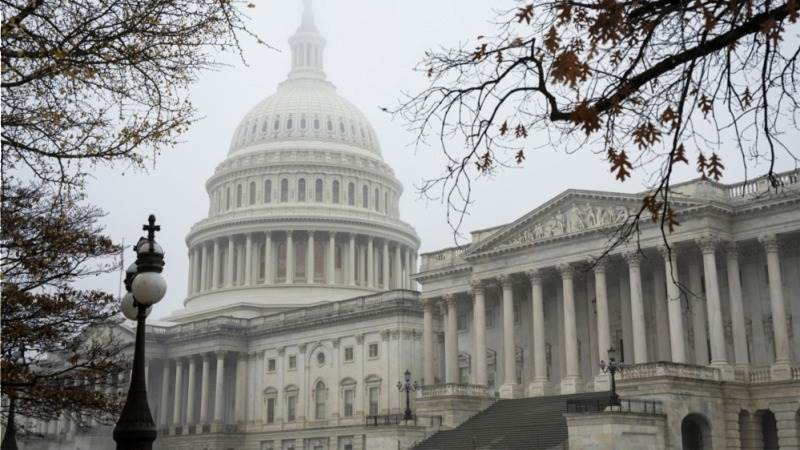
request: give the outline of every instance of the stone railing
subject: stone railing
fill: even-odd
[[[666,362],[655,362],[648,363],[625,365],[620,373],[620,379],[624,381],[663,376],[672,377],[704,380],[717,381],[721,379],[719,370],[712,367]]]
[[[465,246],[453,247],[430,253],[421,254],[420,272],[422,272],[439,268],[452,266],[463,263],[465,261],[460,257],[465,251],[468,246],[466,244]]]
[[[796,367],[792,367],[791,370],[791,379],[796,381],[800,381],[800,366]]]
[[[729,198],[740,198],[744,197],[755,196],[769,192],[773,187],[769,180],[765,177],[761,177],[756,179],[730,185],[726,186],[725,190]],[[800,170],[794,170],[777,174],[775,176],[778,185],[778,189],[800,184]]]
[[[417,392],[417,398],[441,397],[446,396],[484,397],[492,397],[487,387],[482,385],[450,383],[444,383],[446,384],[428,385],[422,386]]]
[[[755,367],[750,369],[748,373],[748,381],[751,383],[763,383],[771,381],[771,369],[768,365],[767,367]]]

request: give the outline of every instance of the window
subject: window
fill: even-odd
[[[348,184],[348,205],[353,206],[355,205],[355,186],[352,182]]]
[[[321,365],[323,365],[325,362],[326,358],[324,353],[323,352],[319,352],[317,355],[317,363]]]
[[[236,196],[236,207],[241,207],[242,205],[242,200],[243,194],[242,189],[242,185],[237,185]]]
[[[333,183],[332,194],[332,199],[333,203],[338,204],[340,201],[339,185],[339,181],[334,179]]]
[[[266,180],[264,186],[264,203],[271,203],[272,186],[271,180]]]
[[[282,179],[281,182],[281,189],[280,198],[281,202],[288,202],[288,180],[286,179]]]
[[[256,190],[256,186],[255,182],[250,182],[249,186],[248,198],[250,206],[255,204]]]
[[[384,210],[387,214],[389,211],[389,195],[387,191],[384,195]]]
[[[306,120],[305,116],[302,116],[301,119],[300,123],[300,127],[301,129],[305,129],[306,127]]]
[[[344,417],[352,417],[354,412],[353,403],[354,405],[354,396],[355,392],[354,389],[345,389],[344,392]]]
[[[319,118],[315,118],[314,121],[314,127],[317,131],[320,127],[320,125]]]
[[[468,325],[467,324],[468,321],[467,314],[459,314],[457,318],[457,327],[458,331],[464,331],[466,330]]]
[[[331,120],[329,119],[327,122],[327,127],[328,131],[333,131],[333,125]]]
[[[287,121],[287,130],[291,130],[293,126],[293,120],[290,116]]]
[[[324,382],[320,381],[316,384],[315,393],[315,416],[316,420],[324,420],[326,417],[326,407],[327,391]]]
[[[377,415],[379,411],[379,387],[369,387],[368,391],[369,405],[369,415]]]
[[[317,179],[315,183],[315,201],[318,202],[322,202],[323,200],[323,180],[321,179]]]
[[[269,359],[268,358],[267,369],[270,372],[274,372],[276,369],[276,360],[273,358]]]
[[[376,343],[370,343],[368,347],[368,355],[370,358],[374,358],[378,357],[378,344]]]
[[[354,359],[354,351],[353,347],[346,347],[344,353],[344,358],[345,362],[352,362]]]
[[[345,127],[343,122],[341,120],[339,123],[339,129],[341,134],[344,134],[345,132]]]
[[[362,206],[365,208],[369,208],[369,191],[367,186],[363,186],[362,193]]]
[[[279,130],[280,126],[280,118],[278,117],[277,116],[274,122],[274,129],[275,131]]]
[[[374,207],[375,211],[379,211],[380,210],[379,206],[380,204],[379,200],[380,198],[378,189],[375,189],[375,194]]]
[[[288,369],[292,370],[295,369],[296,369],[296,365],[297,359],[296,355],[291,355],[290,357],[289,355],[288,365]]]
[[[266,132],[268,128],[268,118],[265,118],[263,123],[262,126],[262,130],[261,128],[262,133]]]
[[[275,415],[275,398],[268,398],[267,401],[267,423],[270,424],[274,423]]]
[[[228,210],[230,209],[231,203],[231,191],[229,186],[226,190],[226,194],[225,209]]]
[[[303,202],[306,200],[306,179],[302,178],[298,180],[298,201]]]
[[[296,420],[296,408],[297,398],[296,394],[289,394],[287,397],[287,421],[291,422]]]

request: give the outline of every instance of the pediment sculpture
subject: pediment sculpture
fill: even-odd
[[[574,204],[565,210],[557,209],[554,214],[543,219],[530,226],[504,243],[503,246],[512,246],[530,243],[540,240],[619,224],[624,222],[632,213],[627,207],[619,205],[610,206],[586,204],[582,205]]]

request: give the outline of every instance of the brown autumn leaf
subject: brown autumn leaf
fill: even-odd
[[[615,178],[623,182],[631,175],[632,165],[629,160],[625,151],[623,149],[622,151],[613,153],[613,159],[611,162],[612,168],[611,166],[610,172],[615,173]],[[608,153],[611,155],[611,152]]]
[[[520,150],[516,153],[515,158],[517,164],[521,164],[525,159],[525,155],[523,150]]]
[[[557,32],[554,26],[551,26],[550,30],[547,33],[544,42],[545,47],[549,53],[554,54],[558,50],[560,42]]]
[[[557,55],[551,67],[551,71],[554,81],[569,86],[576,89],[578,81],[585,81],[589,74],[590,70],[588,66],[585,62],[580,61],[575,51],[569,50],[561,52]]]
[[[709,158],[707,166],[708,170],[708,176],[712,178],[716,181],[719,181],[722,177],[722,172],[724,169],[724,165],[721,163],[721,159],[716,153],[712,153],[711,157]]]
[[[507,121],[504,121],[501,125],[499,129],[500,135],[503,136],[508,132],[508,126]]]
[[[685,148],[683,144],[679,144],[674,153],[672,157],[671,164],[674,164],[678,162],[683,162],[688,165],[690,163],[686,157],[685,152]]]
[[[572,113],[571,116],[572,121],[580,126],[585,132],[588,135],[597,130],[601,127],[602,123],[599,116],[595,110],[590,107],[587,100],[584,100],[578,105]]]
[[[661,132],[650,122],[648,122],[639,126],[632,132],[633,140],[641,150],[648,148],[660,140]]]
[[[515,16],[518,18],[518,23],[524,21],[529,25],[533,16],[533,9],[534,5],[532,4],[527,5],[527,6],[519,8]]]

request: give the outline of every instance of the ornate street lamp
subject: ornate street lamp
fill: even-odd
[[[603,373],[610,373],[610,383],[611,387],[610,394],[610,404],[613,406],[620,406],[620,399],[616,392],[615,377],[615,373],[623,370],[623,366],[615,360],[615,355],[616,351],[614,347],[608,348],[608,355],[609,361],[607,365],[602,359],[599,364]]]
[[[129,390],[125,404],[113,432],[113,437],[117,444],[117,450],[150,450],[157,435],[156,427],[149,409],[145,379],[145,321],[153,305],[162,299],[166,292],[166,283],[161,273],[164,266],[164,251],[154,240],[155,232],[160,230],[160,226],[155,225],[155,215],[149,215],[148,224],[143,226],[143,230],[148,232],[147,238],[141,237],[134,248],[137,254],[137,260],[126,270],[125,286],[127,292],[122,302],[123,313],[128,319],[137,321],[134,359]]]
[[[419,386],[416,381],[411,382],[411,372],[407,369],[404,374],[404,382],[398,382],[397,387],[400,392],[405,392],[406,396],[406,408],[404,414],[404,421],[408,421],[415,419],[410,408],[410,393],[417,390]]]

